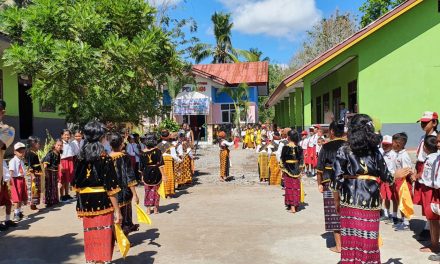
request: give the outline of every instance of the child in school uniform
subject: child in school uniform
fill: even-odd
[[[9,171],[11,178],[11,198],[14,208],[14,216],[13,220],[16,222],[21,221],[24,217],[22,209],[22,205],[26,204],[28,200],[26,182],[25,180],[26,172],[24,161],[24,158],[26,147],[23,143],[19,142],[14,145],[14,152],[15,156],[9,161]]]
[[[17,224],[11,220],[11,212],[12,207],[11,198],[9,192],[9,187],[8,187],[10,180],[10,175],[7,163],[3,159],[3,176],[1,180],[0,181],[0,206],[5,206],[5,220],[3,224],[0,224],[0,231],[4,231],[8,230],[8,228],[17,226]]]
[[[389,183],[381,182],[380,187],[380,192],[383,204],[383,207],[381,221],[385,221],[388,223],[393,223],[393,215],[390,209],[391,205],[391,201],[395,200],[394,196],[394,192],[393,192]],[[388,135],[383,136],[382,145],[381,151],[385,161],[388,169],[390,173],[394,174],[394,164],[397,153],[392,149],[393,144],[392,143],[392,137]],[[393,202],[393,212],[397,212],[397,208],[398,204],[395,202]],[[397,223],[397,215],[394,215],[395,219]]]
[[[73,199],[69,194],[69,186],[73,179],[74,175],[74,167],[75,147],[70,140],[71,140],[71,131],[67,129],[64,129],[61,134],[63,145],[63,150],[61,154],[61,158],[58,177],[59,177],[58,181],[60,185],[60,198],[62,202],[67,202]]]
[[[440,252],[439,237],[439,224],[440,216],[434,213],[431,208],[431,204],[436,198],[438,190],[435,189],[435,179],[433,179],[433,173],[435,173],[435,164],[438,156],[437,149],[437,137],[432,135],[430,136],[425,136],[423,150],[427,154],[425,161],[423,165],[423,170],[421,176],[418,180],[420,184],[421,188],[421,195],[422,213],[426,218],[429,223],[430,229],[431,245],[420,249],[421,252],[433,252],[438,253]],[[412,177],[415,181],[417,178],[417,172],[415,172]]]
[[[393,149],[396,153],[396,158],[394,163],[394,167],[395,171],[405,168],[412,168],[412,162],[410,157],[405,148],[408,138],[406,133],[402,132],[393,135],[392,139]],[[394,185],[394,198],[393,202],[398,204],[399,200],[399,191],[402,185],[403,184],[407,184],[410,191],[412,186],[410,177],[400,179],[396,179]],[[395,229],[395,231],[405,231],[410,230],[409,225],[409,218],[402,213],[402,218],[397,221],[393,226]],[[397,212],[393,212],[393,217],[397,217]]]
[[[423,165],[426,158],[426,154],[423,150],[424,138],[429,135],[437,136],[438,118],[438,113],[431,111],[425,111],[422,115],[422,117],[416,122],[420,122],[420,126],[424,133],[420,138],[419,144],[417,148],[416,157],[417,159],[415,168],[417,173],[417,179],[421,177],[421,174],[423,170]],[[422,205],[421,202],[421,183],[415,180],[414,187],[413,203],[418,205]],[[418,234],[418,241],[428,241],[430,236],[429,225],[427,222],[424,228],[421,233]]]

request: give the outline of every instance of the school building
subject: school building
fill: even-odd
[[[282,126],[290,126],[302,128],[319,123],[323,123],[325,110],[329,109],[334,113],[335,117],[339,117],[339,103],[344,102],[351,113],[365,113],[381,121],[382,125],[382,134],[392,134],[404,131],[409,135],[408,147],[415,147],[423,133],[417,121],[424,111],[439,111],[440,85],[440,53],[438,48],[440,43],[440,1],[430,0],[408,0],[341,43],[327,51],[286,78],[271,95],[266,105],[268,107],[275,107],[275,122]]]
[[[189,124],[193,131],[196,137],[203,141],[212,142],[215,129],[221,126],[225,128],[230,126],[234,121],[235,111],[233,100],[221,89],[228,88],[233,89],[245,82],[248,86],[248,98],[247,111],[241,116],[241,124],[251,124],[258,123],[258,96],[268,96],[268,62],[256,62],[236,63],[218,64],[196,65],[192,66],[192,73],[195,77],[196,85],[185,85],[180,93],[174,99],[174,116],[178,123],[184,122]],[[164,90],[163,101],[163,105],[171,105],[172,101],[167,90]]]
[[[32,135],[38,136],[43,139],[46,137],[46,130],[47,128],[53,137],[58,137],[61,129],[65,127],[65,119],[56,112],[56,106],[42,106],[39,101],[32,100],[28,92],[32,85],[32,79],[28,76],[14,74],[12,69],[3,65],[3,61],[0,59],[0,97],[7,103],[6,111],[6,115],[3,122],[15,128],[16,134],[14,140],[25,139]],[[0,33],[0,58],[2,58],[4,50],[10,46],[10,41],[6,34]]]

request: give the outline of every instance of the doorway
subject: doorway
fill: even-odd
[[[339,86],[338,88],[334,89],[332,93],[333,101],[333,111],[335,116],[335,120],[340,120],[340,105],[339,105],[342,101],[341,89]]]
[[[33,135],[33,102],[29,92],[32,86],[32,81],[30,77],[20,75],[18,78],[18,93],[19,99],[18,97],[19,109],[19,124],[20,138],[25,139],[32,135]]]
[[[348,108],[350,113],[358,113],[357,91],[357,80],[354,80],[348,84]]]
[[[184,123],[188,123],[190,127],[194,134],[194,140],[197,141],[197,140],[202,141],[206,141],[206,126],[204,126],[206,121],[206,116],[204,115],[186,115],[184,116],[183,117],[183,121]]]

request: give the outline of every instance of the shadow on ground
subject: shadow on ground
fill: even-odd
[[[83,246],[82,241],[75,238],[78,233],[70,233],[57,237],[23,237],[9,236],[5,239],[0,240],[1,258],[0,264],[13,263],[27,264],[28,263],[36,264],[57,263],[71,263],[73,259],[82,254],[84,249]],[[39,255],[39,258],[34,257]],[[58,252],[60,254],[53,254]]]
[[[166,213],[170,214],[174,212],[178,211],[178,210],[180,207],[179,203],[173,203],[165,205],[159,207],[159,211],[162,213]]]
[[[147,249],[152,247],[160,247],[162,246],[154,241],[159,238],[160,234],[157,228],[153,228],[148,230],[144,232],[138,232],[134,234],[129,236],[130,243],[132,248],[137,247],[147,250],[137,255],[132,256],[128,255],[125,259],[121,258],[114,261],[115,264],[119,263],[123,264],[128,263],[143,263],[147,264],[154,263],[155,260],[153,256],[157,254],[157,251],[148,251]],[[148,241],[148,243],[144,242]]]

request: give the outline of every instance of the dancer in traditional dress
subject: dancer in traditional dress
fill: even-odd
[[[272,135],[272,139],[269,144],[268,146],[269,166],[269,185],[279,185],[281,181],[281,172],[279,164],[280,160],[279,161],[277,155],[280,144],[280,139],[281,139],[279,131],[275,131]]]
[[[330,184],[334,179],[334,173],[333,166],[338,149],[343,145],[345,141],[343,138],[345,124],[343,121],[337,122],[333,121],[330,125],[329,129],[330,131],[330,137],[331,141],[323,145],[319,155],[317,169],[317,180],[319,192],[323,194],[324,204],[325,226],[325,230],[328,232],[333,232],[334,238],[336,243],[335,247],[330,248],[331,251],[340,253],[341,249],[340,222],[340,218],[338,213],[336,210],[333,192],[330,188]]]
[[[60,162],[60,155],[62,151],[63,146],[63,142],[59,139],[55,141],[55,143],[51,150],[47,153],[43,160],[43,165],[45,169],[45,197],[44,201],[46,205],[46,207],[50,207],[59,203],[58,186],[58,174]]]
[[[261,137],[261,144],[257,146],[258,158],[258,170],[259,174],[260,182],[267,182],[269,179],[269,161],[268,146],[266,143],[266,139],[265,137]]]
[[[172,138],[168,130],[163,130],[161,133],[161,137],[162,141],[158,145],[157,147],[161,152],[163,156],[164,167],[164,171],[166,176],[165,187],[165,194],[167,198],[171,198],[171,196],[175,194],[175,185],[174,166],[174,162],[181,162],[180,158],[177,155],[176,149],[171,142]]]
[[[28,168],[29,175],[28,194],[29,202],[31,210],[38,210],[37,205],[41,204],[40,203],[41,187],[41,181],[42,173],[41,164],[37,152],[40,148],[40,142],[39,138],[32,136],[28,138],[28,148],[26,152],[24,161]]]
[[[138,230],[139,225],[133,223],[132,218],[132,202],[139,205],[139,199],[135,188],[138,183],[135,176],[133,169],[131,165],[130,157],[122,152],[123,148],[123,139],[121,135],[117,133],[112,133],[109,137],[109,143],[112,149],[110,156],[113,162],[118,180],[118,184],[121,189],[121,191],[117,193],[118,202],[123,218],[121,226],[122,229],[125,234]]]
[[[298,146],[299,138],[298,132],[295,130],[290,130],[287,135],[288,137],[288,144],[283,146],[281,154],[281,158],[283,175],[285,191],[285,204],[292,213],[296,213],[301,203],[301,175],[303,167],[301,166],[303,158],[303,152],[302,147]]]
[[[77,193],[78,198],[76,208],[78,217],[82,218],[84,234],[84,252],[87,263],[106,263],[111,261],[114,247],[114,240],[112,227],[114,223],[121,224],[122,220],[122,215],[118,204],[117,193],[121,190],[118,184],[118,180],[112,159],[106,153],[104,147],[101,142],[105,134],[104,125],[96,121],[92,121],[85,125],[84,130],[85,140],[85,144],[81,151],[79,156],[72,186]]]
[[[141,168],[143,183],[144,181],[145,195],[144,204],[147,208],[147,214],[151,214],[151,208],[153,208],[154,215],[159,213],[159,207],[160,197],[158,193],[158,189],[162,181],[166,181],[163,158],[161,150],[156,147],[157,143],[156,135],[152,134],[148,134],[146,137],[146,148],[141,153]]]
[[[193,179],[193,154],[192,150],[191,145],[188,140],[184,135],[179,135],[181,136],[181,140],[179,145],[176,150],[179,157],[182,161],[180,165],[180,175],[182,183],[183,184],[191,184]]]
[[[233,146],[233,142],[230,142],[225,139],[226,138],[226,134],[224,131],[220,131],[218,135],[219,140],[220,156],[220,179],[221,181],[225,181],[229,176],[230,162],[230,152],[229,147]]]
[[[396,171],[394,176],[389,172],[383,157],[378,148],[381,141],[381,136],[374,133],[375,131],[371,118],[367,115],[361,114],[357,114],[350,121],[348,129],[348,142],[341,147],[338,151],[334,165],[335,174],[334,189],[338,191],[334,193],[336,209],[339,211],[341,219],[341,264],[356,263],[380,263],[380,255],[378,239],[379,237],[379,221],[381,204],[379,182],[382,181],[390,183],[394,183],[394,177],[399,178],[407,176],[411,173],[411,169],[407,168]]]

